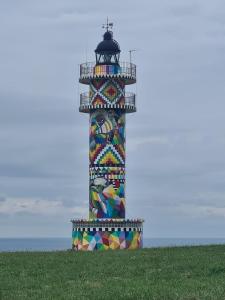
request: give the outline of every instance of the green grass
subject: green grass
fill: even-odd
[[[167,248],[157,248],[153,249],[112,251],[104,252],[28,252],[0,253],[0,281],[1,299],[17,300],[46,299],[124,299],[159,299],[172,300],[181,299],[190,300],[205,299],[220,300],[225,299],[225,245],[217,246],[183,247]]]

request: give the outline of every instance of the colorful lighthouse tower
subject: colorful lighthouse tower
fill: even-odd
[[[126,114],[131,113],[136,111],[135,100],[135,94],[131,93],[125,93],[125,86],[136,83],[136,66],[130,62],[128,63],[120,62],[120,49],[119,45],[113,38],[113,34],[111,30],[112,24],[107,21],[106,30],[104,34],[103,39],[98,45],[95,51],[96,57],[96,63],[85,63],[80,65],[80,75],[79,82],[89,86],[89,92],[80,94],[80,107],[78,111],[89,114],[89,207],[89,220],[72,220],[73,228],[73,250],[97,250],[120,249],[137,249],[142,247],[143,220],[139,219],[125,219],[125,209],[126,205],[125,196],[125,144],[126,138],[125,134]]]

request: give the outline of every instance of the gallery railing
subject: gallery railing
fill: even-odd
[[[92,105],[91,100],[92,102],[92,99],[89,94],[90,93],[86,92],[80,94],[80,107],[82,107]],[[124,100],[124,104],[122,105],[129,106],[135,107],[135,105],[136,95],[133,93],[127,92],[129,93],[125,93]]]
[[[115,76],[127,78],[128,78],[133,80],[133,84],[135,80],[136,82],[136,65],[132,63],[128,62],[120,62],[119,65],[96,65],[95,62],[87,62],[80,65],[80,82],[84,83],[84,80],[88,78],[106,76]]]

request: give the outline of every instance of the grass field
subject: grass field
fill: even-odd
[[[74,252],[70,251],[60,252],[28,252],[0,253],[0,299],[16,300],[47,299],[156,299],[174,300],[179,299],[191,300],[204,299],[221,300],[225,299],[225,245],[221,246],[182,247],[146,249],[141,250],[97,252]]]

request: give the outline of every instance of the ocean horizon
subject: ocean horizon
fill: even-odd
[[[72,238],[59,238],[47,237],[45,238],[0,238],[0,252],[7,252],[28,251],[56,251],[71,250]],[[225,238],[144,238],[143,243],[143,247],[147,248],[162,247],[185,246],[210,245],[215,244],[225,244]]]

